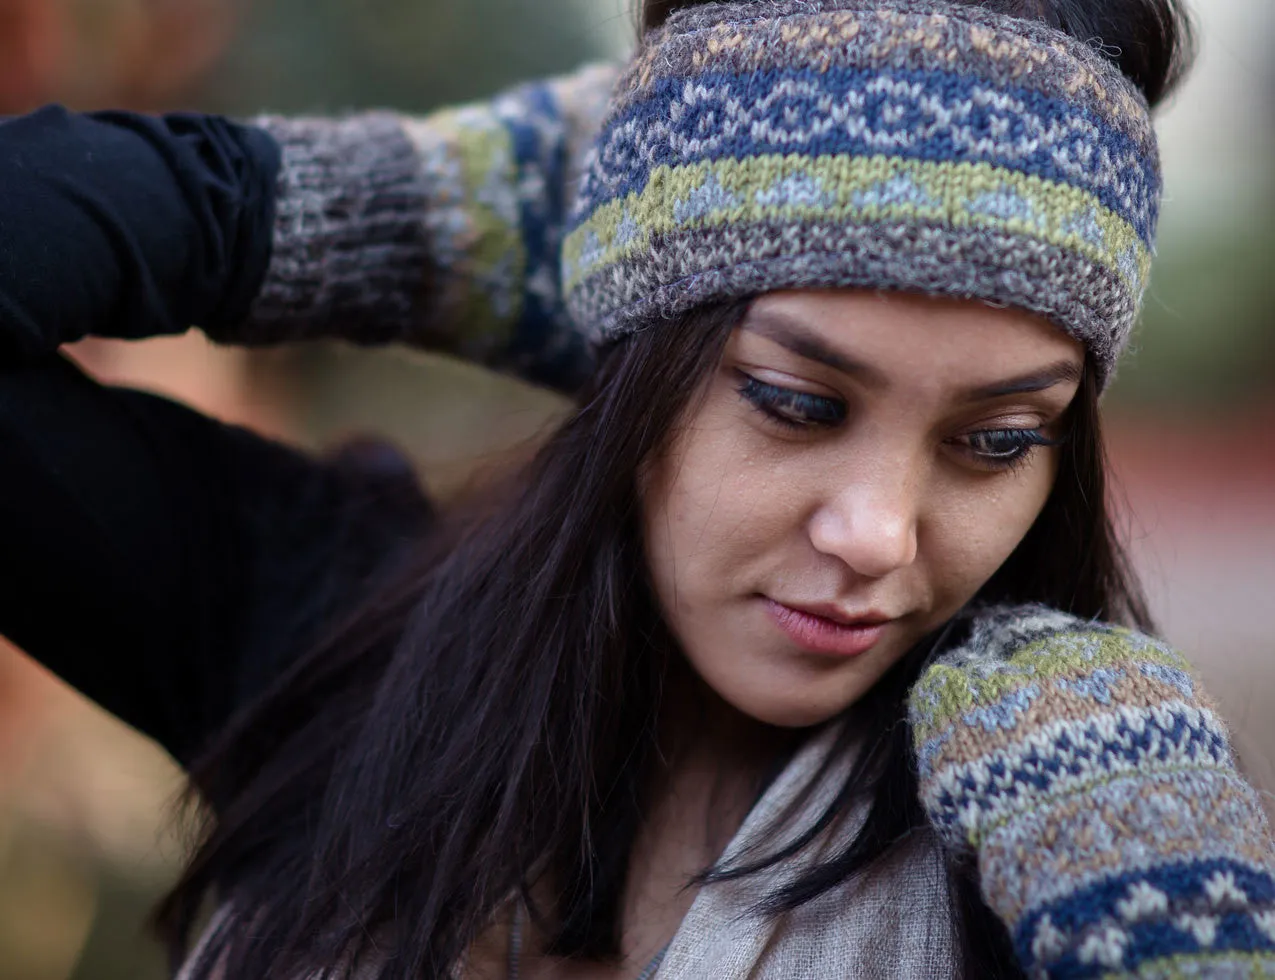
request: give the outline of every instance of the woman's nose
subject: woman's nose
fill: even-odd
[[[854,482],[841,488],[819,507],[810,523],[809,536],[816,550],[840,558],[857,574],[871,578],[879,578],[914,562],[917,552],[917,494],[906,477],[883,473],[873,478]]]

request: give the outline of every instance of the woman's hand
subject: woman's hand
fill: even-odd
[[[360,113],[343,119],[264,117],[256,121],[283,149],[271,262],[261,291],[247,319],[211,331],[215,339],[231,343],[264,344],[328,336],[363,344],[403,343],[449,353],[564,390],[579,386],[591,368],[590,351],[568,322],[561,299],[557,257],[572,190],[585,153],[601,121],[617,69],[596,64],[567,75],[514,88],[490,100],[414,118],[387,112]]]
[[[361,344],[404,343],[465,357],[570,392],[592,368],[589,346],[569,325],[561,300],[557,255],[573,186],[606,104],[617,70],[597,64],[565,76],[512,89],[491,100],[418,118],[373,111],[339,119],[263,117],[250,126],[196,113],[154,117],[125,112],[78,114],[54,107],[0,123],[0,362],[39,357],[86,335],[137,338],[201,328],[219,342],[256,345],[334,336]]]
[[[1275,968],[1275,854],[1260,799],[1238,772],[1225,726],[1179,654],[1146,635],[1031,606],[988,610],[974,618],[968,642],[929,665],[909,698],[923,803],[932,821],[953,848],[975,853],[986,899],[1010,930],[1021,963],[1031,976],[1168,975],[1167,948],[1175,964],[1213,975],[1212,969]]]

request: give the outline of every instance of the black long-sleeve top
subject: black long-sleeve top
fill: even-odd
[[[151,394],[96,384],[57,352],[58,345],[84,336],[141,337],[233,322],[244,315],[268,267],[279,150],[266,133],[213,117],[186,115],[152,118],[124,113],[78,115],[52,109],[0,123],[0,359],[0,633],[111,712],[155,739],[181,762],[189,762],[207,738],[281,667],[312,644],[326,621],[353,602],[371,571],[423,529],[430,510],[408,466],[392,454],[365,451],[321,461]]]

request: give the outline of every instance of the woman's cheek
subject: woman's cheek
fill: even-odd
[[[919,551],[926,552],[925,560],[936,576],[935,589],[945,613],[951,614],[976,594],[1009,557],[1030,529],[1043,508],[1051,490],[1057,469],[1055,461],[1044,459],[1017,473],[1007,474],[974,490],[961,493],[955,488],[948,488],[946,506],[941,503],[931,511],[928,533],[923,533]]]
[[[775,440],[766,438],[748,419],[735,392],[725,385],[715,386],[692,419],[676,432],[667,450],[644,472],[641,486],[648,555],[658,593],[669,615],[699,606],[699,612],[754,588],[759,570],[800,517],[790,466],[775,458]]]
[[[657,591],[668,613],[675,613],[674,600],[684,601],[694,594],[696,582],[702,578],[699,566],[711,552],[715,536],[712,532],[713,510],[702,502],[721,495],[722,485],[721,475],[710,485],[712,468],[705,456],[714,449],[711,440],[705,440],[700,425],[693,421],[678,431],[668,449],[647,468],[642,483],[642,500],[648,558]]]

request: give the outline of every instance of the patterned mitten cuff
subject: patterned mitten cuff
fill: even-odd
[[[1150,637],[1125,629],[1089,622],[1037,606],[990,609],[974,618],[969,640],[928,667],[909,697],[923,803],[930,818],[951,846],[976,852],[984,897],[1011,932],[1020,962],[1033,977],[1137,976],[1142,977],[1275,976],[1275,854],[1260,799],[1237,771],[1226,728],[1180,655]]]
[[[488,101],[415,118],[381,111],[337,120],[264,117],[254,122],[274,137],[282,149],[272,260],[248,321],[217,333],[214,339],[241,344],[266,344],[331,336],[366,345],[399,342],[449,353],[510,371],[529,380],[569,390],[578,386],[592,366],[588,345],[570,326],[562,306],[557,259],[570,192],[605,109],[617,69],[597,64],[563,77],[519,87]]]
[[[261,345],[336,335],[367,345],[390,342],[410,335],[420,322],[419,302],[427,296],[433,271],[424,221],[428,200],[418,155],[405,134],[400,116],[377,112],[340,119],[262,117],[252,122],[270,134],[280,146],[282,161],[277,190],[271,260],[265,278],[247,321],[213,335],[217,340]]]

